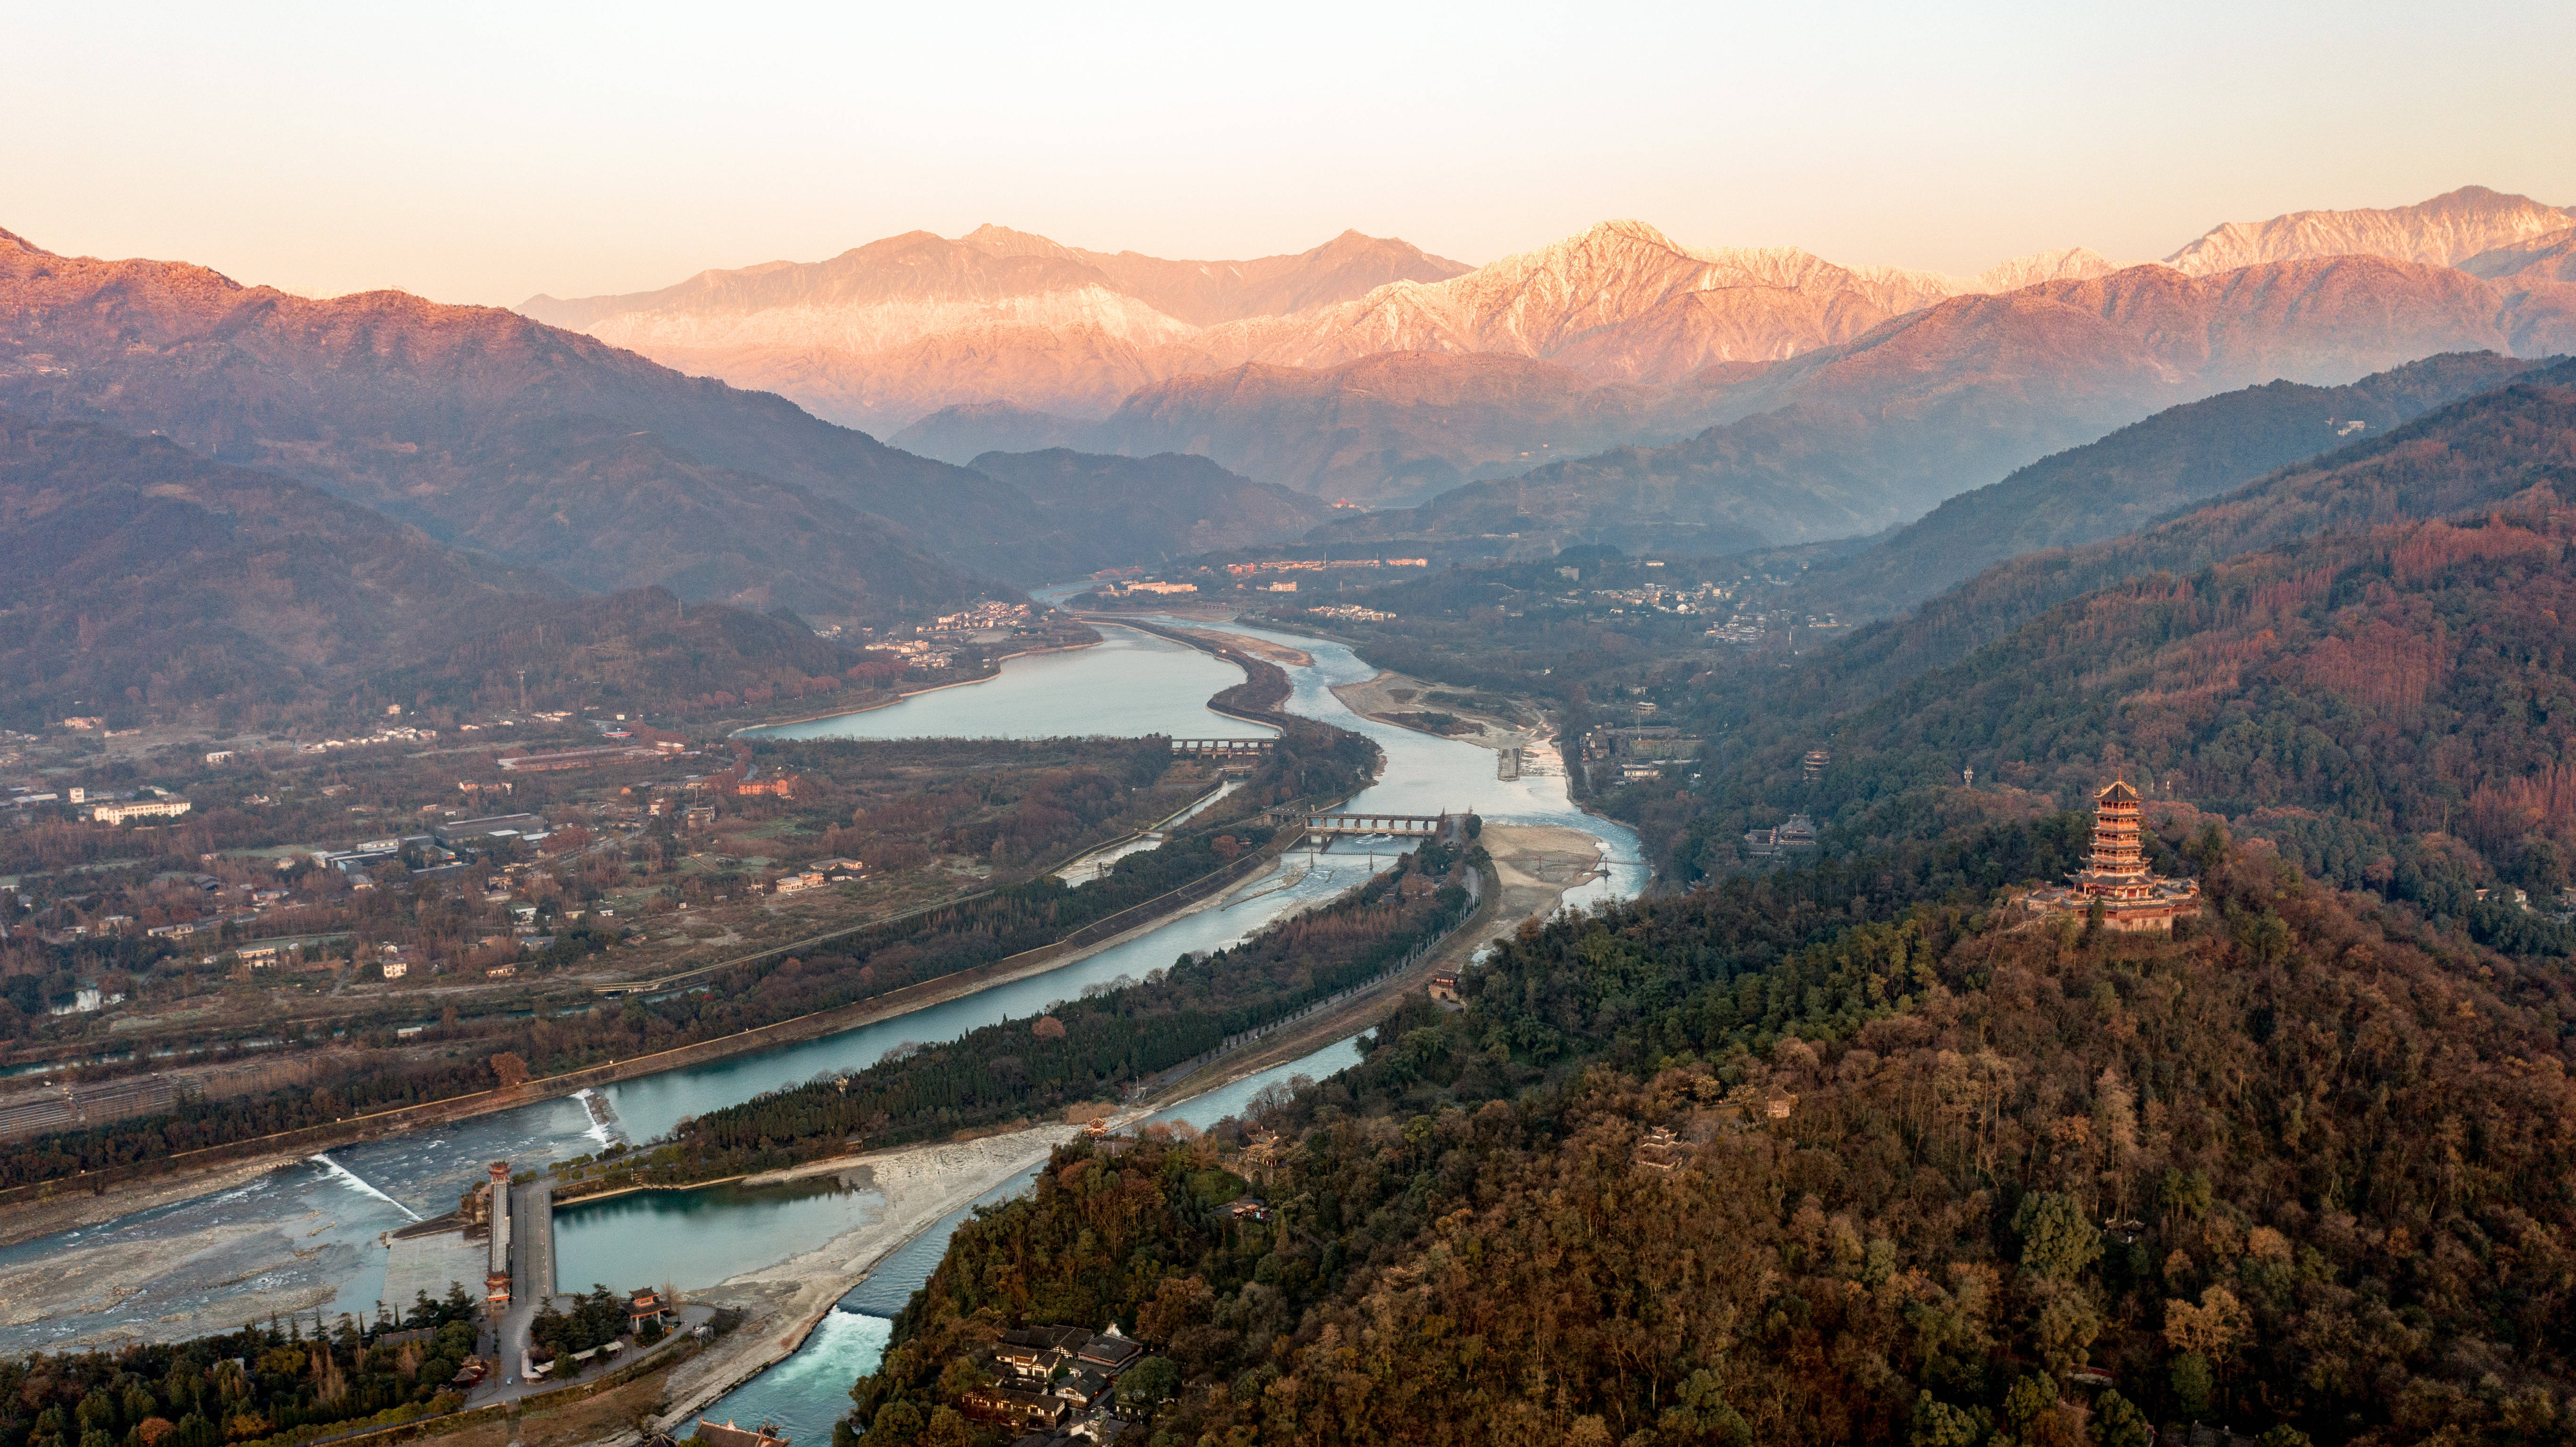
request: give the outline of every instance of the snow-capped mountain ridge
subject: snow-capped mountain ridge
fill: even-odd
[[[904,298],[869,301],[817,301],[742,312],[682,311],[632,311],[616,314],[586,329],[598,339],[645,353],[751,347],[779,347],[862,354],[883,351],[943,333],[999,324],[1065,329],[1089,328],[1126,343],[1149,346],[1185,339],[1199,330],[1099,281],[1063,289],[988,297]]]
[[[1084,419],[1107,415],[1130,387],[1255,364],[1326,370],[1384,354],[1495,355],[1550,362],[1600,384],[1672,385],[1709,371],[1770,365],[1850,342],[1882,324],[1958,299],[2098,280],[2124,269],[2094,250],[2074,246],[2008,258],[1973,276],[1886,265],[1842,265],[1795,246],[1706,247],[1682,243],[1642,219],[1615,219],[1472,269],[1396,240],[1347,231],[1304,253],[1231,261],[1191,261],[1086,249],[991,222],[952,239],[916,230],[823,260],[706,272],[659,292],[571,301],[534,298],[521,311],[743,385],[778,391],[833,419],[887,433],[945,407],[992,402]],[[2527,269],[2520,286],[2557,285],[2562,265],[2504,255],[2576,223],[2576,214],[2474,187],[2391,211],[2308,212],[2215,229],[2164,263],[2196,277],[2267,261],[2357,255],[2425,264]]]
[[[2340,255],[2368,255],[2447,266],[2576,224],[2576,211],[2472,185],[2405,207],[2291,212],[2262,222],[2220,224],[2166,258],[2166,263],[2191,274],[2206,275],[2268,261]]]
[[[2576,284],[2576,225],[2492,249],[2458,263],[2459,269],[2486,279],[2504,281],[2517,286],[2536,284]]]
[[[948,405],[998,387],[993,399],[1081,413],[1103,406],[1099,390],[1112,376],[1154,379],[1252,362],[1329,367],[1388,352],[1491,353],[1560,361],[1608,380],[1670,380],[1711,364],[1773,361],[1836,342],[1951,295],[2109,270],[2096,254],[2078,249],[2007,261],[1978,279],[1893,268],[1845,268],[1799,248],[1685,246],[1643,220],[1619,219],[1474,269],[1350,230],[1308,253],[1247,261],[1189,262],[1088,250],[990,222],[955,239],[911,231],[816,262],[777,262],[700,274],[664,291],[578,300],[532,299],[523,312],[654,356],[785,392],[828,414],[880,428],[898,424],[911,401]],[[929,357],[911,356],[913,382],[885,372],[891,353],[954,332],[940,365],[967,358],[976,380],[965,388],[918,372]],[[1013,385],[1005,351],[1031,346],[1024,385]],[[1255,301],[1278,309],[1240,316]]]
[[[1194,345],[1219,360],[1328,368],[1384,351],[1495,352],[1564,362],[1608,379],[1674,379],[1713,363],[1776,360],[1850,339],[1878,323],[1958,294],[2002,289],[2022,276],[2038,280],[2106,274],[2112,264],[2082,247],[2015,259],[1974,280],[1895,268],[1848,268],[1793,246],[1706,248],[1682,245],[1645,221],[1624,219],[1599,223],[1581,233],[1444,281],[1393,283],[1338,307],[1298,316],[1257,318],[1208,330]]]
[[[1868,266],[1853,268],[1862,279],[1894,287],[1912,287],[1937,297],[1976,294],[1997,294],[2051,281],[2095,279],[2124,268],[2090,248],[2070,247],[2007,258],[1972,278],[1930,270],[1883,266]]]

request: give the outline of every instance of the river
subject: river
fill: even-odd
[[[486,1161],[507,1157],[523,1167],[663,1134],[682,1118],[818,1075],[861,1069],[906,1042],[953,1039],[974,1027],[1042,1012],[1049,1003],[1243,938],[1282,915],[1328,898],[1367,877],[1366,843],[1314,860],[1298,852],[1232,894],[1243,902],[1191,913],[1071,965],[889,1021],[778,1049],[603,1088],[611,1125],[570,1096],[428,1132],[359,1145],[268,1174],[242,1187],[0,1250],[0,1270],[64,1261],[101,1281],[80,1309],[20,1315],[0,1301],[0,1350],[56,1348],[100,1335],[169,1334],[172,1321],[240,1297],[246,1284],[323,1301],[326,1313],[370,1311],[385,1289],[380,1233],[452,1208]],[[1170,733],[1243,737],[1256,727],[1207,712],[1205,699],[1242,676],[1233,666],[1153,635],[1108,627],[1101,647],[1008,660],[993,680],[914,696],[887,708],[762,731],[795,739]],[[568,1208],[558,1219],[558,1288],[672,1282],[686,1290],[795,1253],[863,1220],[874,1193],[815,1191],[655,1194]],[[1602,839],[1610,866],[1604,877],[1567,893],[1568,904],[1635,894],[1646,878],[1631,833],[1570,806],[1561,776],[1498,780],[1491,751],[1359,718],[1329,691],[1376,673],[1341,644],[1241,627],[1233,630],[1307,652],[1313,664],[1290,666],[1289,712],[1366,733],[1386,751],[1385,773],[1349,807],[1406,814],[1472,809],[1491,821],[1569,825]],[[884,1341],[882,1320],[921,1283],[943,1248],[953,1217],[888,1258],[799,1351],[714,1411],[828,1426],[845,1389]],[[1214,1120],[1235,1110],[1269,1079],[1330,1073],[1358,1057],[1349,1041],[1181,1107],[1179,1118]],[[152,1270],[120,1269],[154,1245]],[[1023,1184],[1011,1181],[988,1198],[1004,1199]]]
[[[753,735],[786,739],[1035,738],[1082,734],[1128,737],[1162,734],[1177,737],[1269,735],[1275,731],[1215,714],[1205,706],[1210,696],[1243,680],[1239,668],[1209,655],[1136,630],[1108,629],[1097,646],[1006,659],[997,678],[915,694],[886,707],[749,731]]]
[[[817,1447],[829,1441],[833,1423],[850,1409],[849,1389],[859,1377],[875,1369],[891,1336],[893,1318],[936,1268],[951,1235],[976,1207],[997,1204],[1023,1193],[1033,1182],[1033,1171],[1002,1183],[965,1209],[948,1216],[889,1255],[821,1320],[798,1351],[718,1402],[703,1414],[713,1421],[770,1422],[785,1430],[793,1443]],[[1154,1122],[1184,1121],[1202,1128],[1243,1111],[1261,1089],[1302,1076],[1321,1079],[1361,1060],[1358,1035],[1199,1096],[1150,1118]]]
[[[1353,798],[1353,811],[1422,812],[1469,808],[1496,822],[1565,824],[1590,832],[1610,846],[1611,867],[1605,878],[1566,894],[1568,904],[1633,895],[1646,882],[1632,833],[1567,804],[1561,776],[1498,781],[1490,751],[1379,723],[1353,714],[1330,689],[1373,677],[1377,671],[1341,644],[1230,624],[1226,630],[1305,651],[1314,664],[1286,668],[1293,689],[1284,711],[1365,733],[1387,752],[1381,782]],[[875,1369],[891,1336],[892,1317],[927,1280],[971,1206],[944,1219],[887,1257],[820,1322],[799,1351],[726,1397],[704,1414],[713,1421],[773,1422],[804,1447],[821,1447],[850,1405],[848,1390],[857,1378]],[[1153,1117],[1205,1126],[1240,1112],[1266,1086],[1302,1075],[1320,1079],[1360,1060],[1357,1036],[1200,1096]],[[989,1206],[1027,1190],[1034,1173],[997,1186],[976,1204]],[[1163,618],[1152,621],[1193,627],[1190,620]]]

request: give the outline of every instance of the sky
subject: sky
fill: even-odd
[[[988,220],[1099,249],[1222,259],[1304,250],[1349,227],[1478,264],[1616,217],[1640,217],[1690,245],[1798,245],[1834,261],[1975,272],[2008,255],[2082,244],[2124,261],[2159,258],[2214,224],[2309,208],[2402,205],[2469,183],[2576,206],[2576,108],[2565,101],[2576,6],[2567,4],[1772,5],[731,5],[125,5],[20,7],[0,48],[10,143],[0,147],[0,226],[58,253],[197,261],[243,281],[320,295],[391,286],[443,301],[498,304],[662,287],[705,268],[818,258],[909,229],[956,235]]]

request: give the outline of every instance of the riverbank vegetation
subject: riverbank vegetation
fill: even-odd
[[[901,1317],[881,1369],[858,1383],[843,1446],[915,1447],[972,1378],[957,1366],[1008,1326],[1116,1322],[1176,1366],[1179,1389],[1150,1415],[1152,1443],[1392,1442],[2146,1444],[2150,1423],[2223,1422],[2271,1442],[2560,1442],[2576,1390],[2565,1164],[2576,1144],[2566,980],[2432,927],[2413,909],[2308,881],[2271,850],[2207,834],[2180,842],[2207,906],[2169,938],[2030,921],[1998,900],[1995,884],[2038,876],[2083,838],[2080,815],[1961,827],[1937,839],[1531,925],[1466,977],[1463,1012],[1412,1003],[1369,1042],[1364,1064],[1200,1140],[1163,1135],[1062,1149],[1031,1196],[979,1212]],[[1224,1208],[1237,1188],[1263,1198],[1269,1218]]]
[[[146,1115],[0,1145],[0,1187],[157,1162],[172,1154],[332,1122],[352,1114],[456,1098],[510,1083],[496,1060],[539,1077],[642,1056],[856,1003],[1049,944],[1231,866],[1269,841],[1262,805],[1338,798],[1363,784],[1375,762],[1374,748],[1356,736],[1309,723],[1289,732],[1236,792],[1155,848],[1127,856],[1078,888],[1032,870],[1032,856],[1051,848],[1059,857],[1162,818],[1217,782],[1205,766],[1174,762],[1167,740],[893,744],[813,743],[750,746],[726,777],[792,779],[784,793],[740,795],[720,816],[786,850],[852,847],[978,849],[989,887],[910,917],[701,977],[665,997],[592,1004],[585,991],[495,997],[492,1013],[468,1017],[452,1003],[402,1041],[392,1028],[422,1008],[387,1002],[359,1026],[372,1048],[326,1074],[241,1094],[188,1094]],[[652,814],[644,802],[593,805],[630,812],[633,839],[610,853],[577,842],[569,852],[511,875],[523,892],[571,909],[589,872],[610,869],[619,888],[646,887],[641,902],[621,894],[619,918],[650,934],[685,933],[722,906],[769,923],[777,913],[763,900],[725,898],[750,888],[739,858],[696,849],[682,812]],[[819,934],[835,919],[861,924],[866,914],[847,905],[770,925]],[[405,909],[440,910],[427,886],[412,885]],[[391,899],[405,890],[388,884],[360,894]],[[949,894],[976,877],[946,874]],[[878,911],[916,898],[897,894]],[[358,929],[372,939],[373,914]]]
[[[557,1195],[738,1176],[868,1148],[878,1148],[1031,1118],[1059,1117],[1068,1107],[1117,1097],[1141,1083],[1206,1056],[1228,1040],[1379,977],[1455,926],[1473,907],[1465,876],[1481,863],[1432,840],[1339,900],[1266,929],[1241,945],[1181,959],[1141,980],[1096,987],[1031,1019],[998,1022],[954,1040],[899,1053],[848,1075],[809,1082],[704,1114],[682,1124],[672,1142],[628,1157],[572,1165]]]
[[[530,1324],[530,1339],[554,1357],[591,1351],[626,1335],[630,1329],[629,1295],[614,1291],[603,1284],[596,1284],[588,1293],[572,1293],[570,1310],[558,1310],[552,1298],[543,1303]],[[659,1317],[648,1317],[643,1329],[651,1334],[636,1338],[641,1345],[659,1339],[661,1331]]]
[[[444,1301],[421,1296],[400,1319],[389,1313],[364,1324],[343,1313],[332,1328],[299,1319],[169,1344],[147,1344],[0,1360],[0,1444],[12,1447],[286,1447],[363,1427],[391,1425],[457,1410],[464,1398],[451,1381],[474,1351],[480,1303],[453,1285]]]

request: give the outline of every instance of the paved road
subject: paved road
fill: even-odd
[[[541,1174],[537,1180],[510,1188],[512,1299],[500,1327],[492,1380],[500,1384],[499,1390],[477,1400],[475,1406],[514,1399],[537,1389],[525,1379],[522,1369],[534,1316],[554,1291],[553,1233],[551,1215],[552,1180]]]

